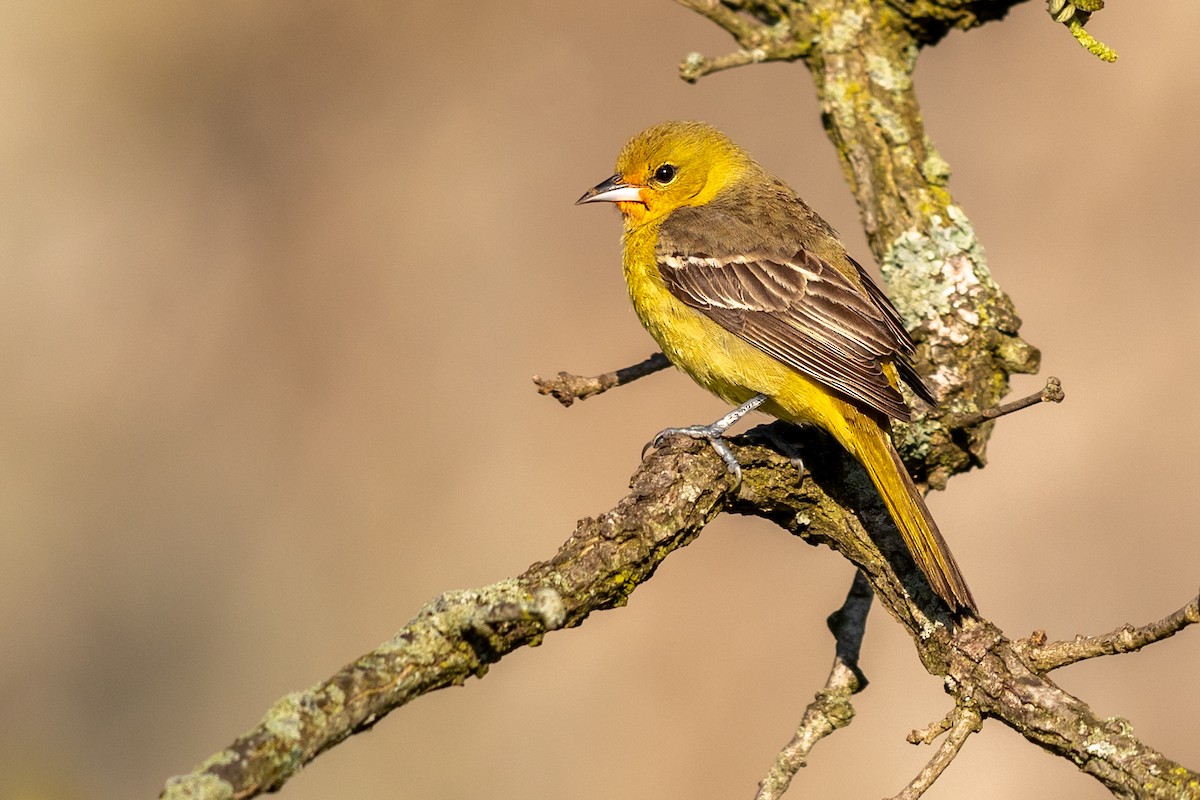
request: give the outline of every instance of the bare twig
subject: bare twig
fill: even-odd
[[[719,0],[675,0],[679,4],[704,16],[732,35],[742,46],[752,46],[761,42],[767,35],[767,26],[742,15]]]
[[[951,710],[941,719],[929,725],[922,729],[915,729],[907,735],[906,741],[912,744],[931,744],[942,734],[949,730],[953,722],[952,718],[955,711]]]
[[[692,83],[707,75],[725,70],[756,63],[775,60],[785,60],[785,56],[773,53],[761,48],[741,49],[722,56],[708,57],[696,51],[687,54],[679,66],[680,76],[685,80]]]
[[[959,705],[950,715],[949,733],[933,757],[917,776],[892,800],[916,800],[925,793],[959,753],[969,735],[980,730],[982,725],[982,718],[978,710],[972,707]]]
[[[1200,596],[1196,596],[1191,602],[1161,620],[1137,628],[1127,624],[1101,636],[1076,636],[1074,640],[1044,643],[1044,632],[1016,644],[1024,647],[1026,656],[1036,671],[1044,673],[1084,660],[1101,656],[1135,652],[1150,644],[1171,637],[1189,625],[1200,623]]]
[[[577,400],[582,400],[655,373],[671,366],[671,362],[660,352],[637,364],[599,375],[588,377],[560,371],[555,378],[546,379],[534,374],[532,379],[537,386],[539,394],[552,396],[567,408]],[[1055,377],[1049,377],[1043,389],[1038,392],[1011,402],[977,412],[948,418],[947,427],[958,429],[968,428],[1042,403],[1060,403],[1066,398],[1060,380]]]
[[[990,420],[1025,409],[1031,406],[1049,402],[1060,403],[1065,399],[1060,380],[1055,377],[1049,377],[1043,389],[1038,392],[1017,400],[977,412],[966,414],[947,420],[947,427],[959,429],[969,428]]]
[[[707,58],[697,52],[690,53],[680,65],[680,76],[692,83],[706,75],[733,67],[767,61],[804,59],[814,52],[814,42],[823,35],[809,8],[797,13],[805,4],[798,0],[677,0],[679,4],[704,16],[732,35],[742,49],[724,56]],[[898,20],[924,44],[934,44],[952,28],[967,29],[1004,16],[1010,7],[1025,0],[888,0],[903,14]],[[1097,0],[1075,0],[1075,5],[1081,7]],[[1067,23],[1069,27],[1081,29],[1078,18]]]
[[[723,70],[760,62],[784,60],[793,61],[804,57],[811,48],[805,38],[796,36],[782,8],[776,3],[765,2],[751,3],[752,8],[743,8],[744,14],[719,0],[675,0],[680,4],[703,15],[731,34],[740,46],[739,50],[726,55],[710,58],[696,52],[689,53],[679,67],[680,75],[685,81],[694,82],[706,75]]]
[[[826,684],[807,707],[793,739],[779,752],[771,769],[760,783],[756,800],[776,800],[784,794],[797,771],[806,765],[809,752],[819,740],[851,722],[855,713],[849,697],[865,688],[868,682],[858,667],[858,659],[865,630],[866,620],[873,597],[873,591],[864,575],[858,571],[842,607],[829,616],[828,624],[836,640],[835,660]]]
[[[597,376],[587,377],[560,371],[555,378],[545,379],[535,374],[532,379],[537,386],[540,394],[551,395],[567,408],[577,400],[583,400],[606,391],[617,386],[623,385],[671,366],[671,362],[660,352],[637,364]]]

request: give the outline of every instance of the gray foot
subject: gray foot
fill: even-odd
[[[766,395],[759,394],[739,406],[723,417],[710,425],[700,425],[677,428],[668,428],[660,432],[643,448],[642,457],[652,448],[658,448],[669,437],[675,435],[684,435],[694,438],[707,440],[724,462],[729,472],[734,478],[734,489],[741,485],[742,475],[741,467],[728,444],[723,439],[724,432],[749,412],[757,408],[768,399]]]

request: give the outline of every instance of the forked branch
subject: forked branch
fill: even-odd
[[[982,718],[977,710],[969,706],[958,705],[946,720],[947,735],[934,755],[923,769],[909,784],[905,789],[895,796],[892,800],[916,800],[922,796],[945,770],[961,750],[970,734],[977,732],[982,728]]]
[[[309,689],[286,696],[269,710],[260,724],[185,775],[169,780],[163,798],[246,798],[278,789],[308,761],[422,694],[484,675],[490,666],[517,647],[538,645],[548,631],[579,625],[594,611],[620,606],[671,551],[690,543],[721,510],[761,516],[804,538],[834,546],[859,567],[862,578],[912,633],[923,664],[944,680],[956,702],[1009,725],[1049,751],[1078,762],[1122,796],[1194,797],[1186,787],[1200,785],[1200,776],[1140,743],[1126,726],[1099,718],[1081,701],[1065,693],[1028,663],[1024,652],[987,621],[971,620],[949,629],[930,590],[909,592],[924,581],[913,563],[884,556],[902,547],[877,498],[862,497],[861,514],[845,514],[846,493],[869,492],[869,479],[822,471],[800,483],[790,460],[748,435],[731,441],[745,476],[735,496],[722,460],[703,443],[678,437],[652,453],[633,477],[630,494],[602,516],[583,520],[551,560],[534,564],[519,577],[476,590],[447,593],[435,599],[391,639]],[[851,694],[865,683],[854,667],[868,598],[858,583],[832,625],[838,632],[838,656],[829,684]],[[813,741],[848,720],[848,705],[815,703],[797,736]],[[838,462],[851,474],[858,466],[817,437],[796,442],[807,462]],[[952,753],[943,746],[929,769],[940,771]],[[955,717],[965,737],[971,718]]]
[[[818,741],[853,721],[854,711],[849,698],[866,687],[867,680],[858,667],[859,654],[866,627],[866,620],[874,595],[863,573],[857,572],[843,606],[829,616],[828,624],[836,642],[834,663],[826,683],[807,707],[792,739],[778,754],[771,769],[760,783],[756,800],[778,800],[785,793],[797,771],[807,764],[809,754]]]

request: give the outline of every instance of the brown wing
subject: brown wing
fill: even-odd
[[[705,249],[683,245],[678,228],[659,239],[658,266],[667,287],[674,296],[765,353],[825,385],[855,403],[903,420],[911,418],[907,404],[883,371],[883,363],[892,362],[923,399],[934,400],[914,372],[909,359],[915,348],[886,297],[862,274],[865,291],[831,265],[801,246],[786,257],[757,235],[755,245],[740,252],[713,252],[721,247],[711,229],[694,243]],[[726,217],[720,224],[727,227],[731,221]]]
[[[901,357],[895,358],[894,363],[902,381],[911,388],[918,397],[931,406],[937,407],[937,399],[915,370],[911,360],[915,350],[915,346],[903,323],[899,313],[887,296],[857,261],[846,256],[857,272],[861,282],[875,303],[884,314],[886,323],[900,346]]]

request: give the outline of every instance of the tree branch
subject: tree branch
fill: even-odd
[[[1061,403],[1065,398],[1059,378],[1049,377],[1043,389],[1038,392],[1011,402],[977,412],[947,419],[945,424],[950,428],[967,428],[1043,403]]]
[[[957,706],[946,719],[946,729],[950,732],[930,761],[905,789],[895,796],[894,800],[917,800],[928,790],[959,753],[969,735],[979,731],[982,726],[982,719],[978,711],[968,706]]]
[[[706,17],[731,34],[740,46],[738,51],[723,56],[708,58],[697,52],[688,53],[679,67],[681,77],[691,82],[714,72],[754,63],[802,58],[811,46],[811,42],[796,36],[790,26],[782,23],[783,10],[779,2],[720,2],[716,0],[675,0],[680,4]]]
[[[915,729],[906,736],[906,741],[911,744],[931,744],[953,725],[954,708],[944,716],[944,717],[922,729]]]
[[[1032,667],[1039,672],[1044,673],[1095,657],[1135,652],[1150,644],[1175,635],[1189,625],[1200,623],[1200,595],[1188,604],[1161,620],[1136,628],[1127,624],[1101,636],[1076,636],[1074,640],[1045,643],[1045,633],[1040,631],[1029,638],[1017,643],[1025,648],[1024,652]]]
[[[768,61],[807,59],[819,45],[822,33],[818,20],[821,2],[807,3],[796,0],[674,0],[680,4],[704,16],[729,33],[741,47],[728,55],[709,58],[697,52],[689,53],[680,64],[680,75],[684,80],[695,82],[706,75],[733,67]],[[922,45],[933,45],[953,29],[966,30],[990,21],[1002,19],[1011,7],[1025,0],[885,0],[897,12],[890,16]],[[1088,0],[1075,0],[1077,5]]]
[[[735,4],[718,0],[675,0],[679,4],[704,16],[722,28],[744,46],[755,46],[760,44],[768,37],[768,25],[764,22],[755,21],[752,16],[744,15],[735,10]],[[767,3],[759,3],[764,15],[769,13]],[[739,2],[738,6],[745,5]]]
[[[311,688],[285,696],[270,709],[258,725],[187,774],[170,779],[161,795],[165,800],[244,798],[276,790],[313,758],[418,696],[486,674],[488,667],[516,648],[539,645],[548,630],[579,625],[595,611],[624,605],[629,594],[651,576],[667,554],[689,543],[724,506],[731,483],[722,461],[697,453],[664,448],[647,459],[631,480],[632,493],[600,517],[584,519],[552,558],[532,565],[519,577],[474,590],[449,592],[431,601],[391,639]]]
[[[857,572],[843,606],[829,616],[828,623],[836,641],[835,660],[825,685],[807,707],[793,739],[779,752],[771,769],[760,783],[756,800],[777,800],[785,793],[797,771],[807,765],[808,755],[818,741],[852,721],[855,712],[849,698],[864,689],[868,682],[858,667],[858,660],[873,595],[870,585],[862,573]]]
[[[789,437],[808,463],[820,467],[801,482],[789,458],[748,435],[730,440],[744,471],[736,496],[723,463],[707,444],[678,436],[650,455],[632,478],[630,494],[608,512],[581,522],[551,560],[534,564],[519,577],[476,590],[449,592],[431,602],[393,638],[313,687],[284,697],[267,712],[260,724],[183,776],[168,780],[163,798],[246,798],[279,788],[308,761],[422,694],[484,675],[490,666],[517,647],[538,645],[549,630],[580,625],[593,611],[619,607],[673,550],[689,544],[721,510],[764,517],[806,540],[835,547],[857,566],[883,604],[909,629],[921,660],[932,674],[941,676],[957,705],[968,705],[1005,723],[1052,753],[1069,758],[1121,796],[1187,796],[1189,781],[1200,786],[1200,776],[1141,743],[1122,719],[1100,719],[1081,701],[1067,694],[1027,662],[1022,651],[987,620],[966,619],[955,628],[910,557],[862,468],[819,432],[782,427],[773,435]],[[856,634],[839,635],[839,660],[854,672]],[[828,721],[847,717],[835,708],[813,710],[813,723],[800,731],[818,731],[823,713]],[[836,621],[835,628],[865,613],[865,602]],[[843,510],[847,503],[858,503],[856,514]],[[837,681],[849,684],[851,676],[840,672]]]
[[[560,371],[554,379],[544,379],[537,375],[532,376],[533,382],[537,385],[539,394],[554,396],[564,407],[569,407],[577,400],[582,400],[657,372],[671,366],[670,361],[659,351],[640,363],[594,377],[586,377]]]
[[[1089,20],[1091,15],[1104,7],[1104,0],[1047,0],[1047,10],[1054,20],[1065,25],[1079,43],[1087,50],[1101,60],[1110,63],[1115,62],[1118,57],[1116,52],[1098,40],[1085,30],[1085,26]]]
[[[919,359],[947,417],[927,416],[895,431],[914,477],[941,488],[953,475],[983,463],[992,426],[982,424],[1007,390],[1010,373],[1037,371],[1041,354],[1018,336],[1020,320],[1010,299],[993,280],[972,225],[948,192],[949,167],[926,134],[912,79],[919,47],[936,41],[953,27],[966,28],[1003,16],[1015,2],[956,0],[796,0],[767,3],[726,1],[795,43],[815,82],[828,135],[836,147],[860,210],[869,243],[888,283],[892,297],[919,346]],[[791,505],[772,506],[769,518],[796,531],[795,519],[806,519],[806,536],[828,542],[860,568],[889,612],[908,629],[926,669],[944,678],[958,708],[971,708],[971,716],[999,718],[1034,743],[1081,766],[1119,796],[1200,796],[1200,777],[1137,741],[1126,722],[1099,719],[1086,704],[1066,693],[1022,659],[1020,649],[986,620],[967,619],[956,629],[934,624],[927,605],[914,607],[912,597],[926,597],[923,582],[907,581],[893,570],[908,559],[882,539],[883,563],[851,545],[861,541],[833,518],[817,519]],[[856,466],[827,456],[804,462],[814,466],[813,479],[839,507],[858,510],[858,519],[874,532],[889,527]],[[931,764],[933,778],[962,744],[955,737]],[[963,711],[949,725],[965,740],[965,726],[978,724]],[[930,778],[919,777],[909,788],[919,793]],[[952,430],[953,420],[975,424]]]
[[[739,449],[746,485],[730,510],[764,516],[807,540],[830,545],[860,568],[882,603],[908,630],[924,667],[941,678],[957,705],[973,707],[981,717],[997,719],[1047,751],[1075,763],[1120,797],[1200,797],[1200,774],[1186,768],[1138,740],[1124,720],[1099,718],[1086,703],[1066,692],[1028,663],[1019,647],[987,620],[968,618],[951,627],[935,598],[904,552],[886,513],[859,464],[829,447],[817,453],[822,437],[804,430],[795,438],[812,470],[800,492],[787,491],[777,474],[786,474],[790,459],[761,447]],[[853,516],[834,511],[847,507],[859,509]],[[750,458],[762,457],[752,470],[745,469]]]

